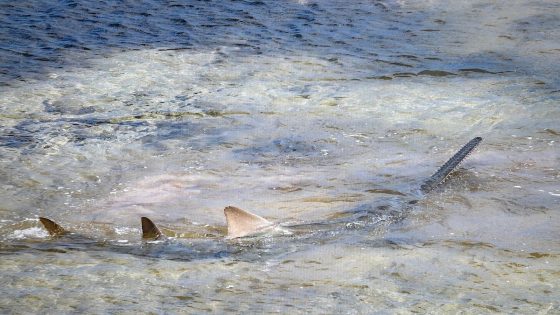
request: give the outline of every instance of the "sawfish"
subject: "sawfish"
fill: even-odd
[[[365,228],[383,223],[395,223],[405,218],[408,213],[420,199],[426,196],[445,181],[448,177],[482,141],[482,137],[475,137],[467,143],[458,151],[429,178],[422,182],[418,190],[421,194],[421,198],[404,198],[398,206],[359,207],[338,215],[335,219],[294,224],[279,223],[270,221],[254,213],[232,206],[225,207],[224,213],[227,224],[227,234],[222,240],[211,239],[192,241],[186,246],[165,235],[151,219],[141,216],[142,238],[145,244],[165,244],[167,250],[161,251],[149,246],[137,249],[107,242],[93,241],[87,238],[69,231],[57,223],[44,217],[38,219],[52,238],[67,242],[76,242],[81,245],[86,244],[95,244],[99,247],[134,254],[190,260],[199,257],[220,257],[241,252],[247,252],[247,248],[262,248],[263,243],[265,248],[270,248],[270,242],[258,242],[264,239],[270,240],[274,236],[274,242],[280,244],[287,240],[297,240],[301,243],[305,244],[321,238],[330,238],[345,231]],[[232,243],[231,240],[240,240]]]

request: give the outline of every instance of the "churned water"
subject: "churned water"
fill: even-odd
[[[394,313],[560,313],[560,241],[560,4],[555,1],[406,1],[65,1],[1,2],[0,11],[0,313],[343,313],[347,314]],[[310,224],[306,238],[270,236],[241,241],[225,241],[223,207],[233,205],[286,224],[335,221],[373,208],[370,222],[353,222],[315,234],[323,225]],[[424,197],[417,187],[463,144],[477,135],[485,140],[446,184]],[[173,240],[154,244],[140,242],[140,216],[152,217]],[[51,239],[39,224],[38,216],[46,216],[84,237]],[[384,218],[384,209],[406,209],[404,220],[391,224]],[[421,198],[413,207],[402,207],[410,199]]]

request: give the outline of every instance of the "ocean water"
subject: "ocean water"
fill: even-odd
[[[0,3],[0,313],[287,313],[396,314],[423,313],[560,313],[560,76],[560,4],[554,1],[298,1],[40,1]],[[329,230],[311,223],[305,237],[268,235],[239,241],[227,241],[223,208],[232,204],[286,225],[314,222],[327,223],[369,212],[369,222],[348,221]],[[485,138],[481,145],[443,185],[424,197],[417,187],[466,142],[476,136]],[[140,216],[151,217],[172,240],[147,244],[140,240]],[[41,227],[38,216],[49,217],[80,236],[52,239]],[[385,218],[385,208],[404,214],[397,223]],[[405,206],[410,199],[420,199],[413,207]]]

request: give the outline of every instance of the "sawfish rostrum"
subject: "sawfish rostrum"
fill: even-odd
[[[422,184],[420,188],[423,193],[428,193],[443,182],[452,171],[456,169],[459,165],[479,144],[483,139],[480,137],[475,137],[466,144],[456,153],[435,173]]]

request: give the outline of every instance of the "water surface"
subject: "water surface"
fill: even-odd
[[[7,313],[103,312],[237,313],[559,313],[558,288],[560,281],[560,150],[560,98],[560,5],[551,1],[352,1],[317,1],[122,2],[38,1],[0,4],[0,232],[1,278],[0,311]],[[393,224],[373,218],[367,225],[352,224],[301,239],[271,236],[240,242],[225,242],[223,208],[231,204],[285,224],[334,221],[347,215],[373,209],[381,219],[384,209],[408,209],[404,220]],[[423,198],[417,187],[463,144],[475,136],[485,138],[481,146],[444,185]],[[139,216],[149,216],[177,241],[148,245],[140,241]],[[52,240],[41,228],[37,216],[47,216],[71,230],[79,231],[85,238]],[[403,207],[407,200],[421,198],[413,208]]]

